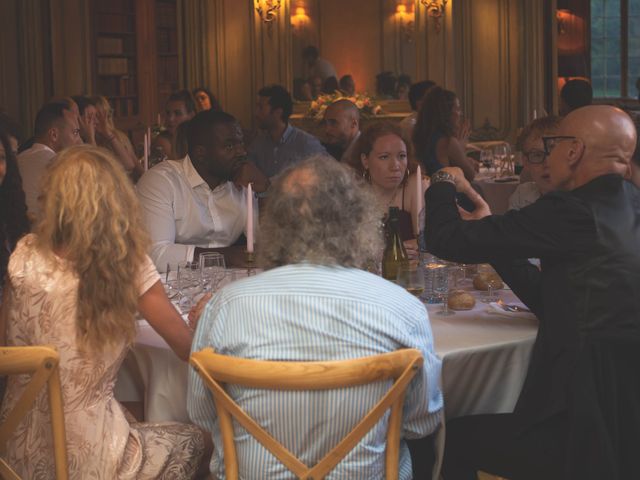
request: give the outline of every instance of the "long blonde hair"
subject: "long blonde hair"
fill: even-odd
[[[137,309],[138,295],[137,280],[146,255],[148,237],[142,225],[137,198],[125,171],[108,150],[84,145],[69,148],[61,152],[50,166],[44,184],[41,202],[42,216],[36,228],[38,249],[45,255],[54,258],[56,254],[62,256],[78,276],[77,312],[76,325],[79,345],[85,350],[99,352],[124,340],[128,344],[133,341],[135,334],[134,315]]]

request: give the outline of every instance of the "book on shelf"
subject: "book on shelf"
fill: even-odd
[[[98,37],[97,42],[96,48],[96,52],[98,55],[111,54],[123,54],[123,41],[121,38],[107,37]]]
[[[128,65],[127,58],[98,58],[98,75],[124,75],[128,74]]]

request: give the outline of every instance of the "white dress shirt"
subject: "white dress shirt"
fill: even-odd
[[[18,167],[22,180],[22,187],[25,193],[27,207],[29,214],[36,218],[39,212],[38,198],[41,192],[41,184],[45,175],[46,169],[56,155],[56,152],[44,144],[34,143],[30,148],[17,155],[17,161]]]
[[[247,191],[244,187],[240,189],[231,182],[224,182],[212,190],[198,173],[188,156],[180,160],[167,160],[154,167],[143,175],[136,187],[143,214],[152,242],[149,254],[159,271],[166,271],[167,262],[192,261],[196,247],[207,247],[218,248],[230,246],[245,232],[247,215]],[[257,226],[258,208],[256,199],[254,199],[254,226]]]

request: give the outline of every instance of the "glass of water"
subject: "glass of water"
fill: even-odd
[[[178,304],[182,313],[188,313],[189,311],[196,302],[196,296],[201,293],[203,289],[202,287],[199,263],[186,261],[178,263],[178,282],[180,295],[179,296]]]
[[[436,312],[437,315],[448,316],[456,314],[448,309],[449,284],[450,268],[446,265],[434,271],[433,282],[433,291],[442,298],[443,306],[442,310]]]
[[[216,291],[219,282],[224,274],[225,268],[226,268],[224,256],[218,252],[206,252],[199,255],[199,265],[202,285],[205,292]]]

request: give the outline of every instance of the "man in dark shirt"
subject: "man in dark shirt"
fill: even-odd
[[[475,479],[476,469],[515,479],[617,479],[640,478],[640,463],[635,450],[640,443],[640,191],[629,181],[631,156],[635,148],[636,132],[632,121],[623,111],[609,106],[588,106],[572,112],[561,123],[557,136],[543,137],[553,191],[528,207],[499,216],[491,215],[486,203],[473,191],[458,168],[446,168],[432,176],[432,186],[426,194],[426,237],[428,249],[438,257],[466,263],[491,262],[511,288],[538,315],[540,325],[526,381],[513,414],[473,416],[454,420],[448,424],[444,468],[445,479]],[[477,206],[473,214],[458,211],[454,201],[456,190],[466,193]],[[542,259],[540,271],[524,259],[534,257]]]

